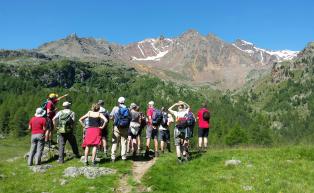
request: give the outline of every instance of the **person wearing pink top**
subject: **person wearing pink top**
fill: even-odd
[[[199,129],[198,130],[198,145],[200,152],[202,149],[202,148],[206,151],[208,144],[208,140],[209,128],[211,127],[210,120],[210,113],[205,102],[204,104],[203,102],[202,107],[198,112],[197,115]]]

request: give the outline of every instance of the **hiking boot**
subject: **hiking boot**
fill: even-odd
[[[181,158],[177,158],[177,163],[179,164],[183,163],[182,162]]]
[[[93,167],[97,167],[97,162],[95,161],[93,161],[92,164]]]
[[[159,154],[157,150],[155,153],[155,157],[159,157]]]
[[[149,157],[149,151],[145,151],[144,157],[147,157],[145,158]]]
[[[88,161],[84,161],[84,166],[88,166],[89,165]]]
[[[188,162],[188,158],[185,154],[185,156],[183,156],[182,161],[184,162]]]

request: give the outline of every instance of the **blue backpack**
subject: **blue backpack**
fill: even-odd
[[[196,122],[195,117],[194,119],[194,114],[192,112],[188,112],[187,116],[186,114],[187,120],[187,126],[190,127],[194,127]]]
[[[163,116],[162,112],[158,109],[155,109],[154,107],[153,111],[152,120],[152,124],[155,126],[159,126],[161,124],[163,117]]]
[[[124,107],[119,107],[119,109],[115,115],[115,126],[122,127],[129,127],[131,119],[130,114],[130,112],[128,108]]]

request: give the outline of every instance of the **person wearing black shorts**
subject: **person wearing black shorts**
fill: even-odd
[[[209,128],[211,127],[210,120],[210,113],[205,102],[204,104],[203,102],[201,110],[200,108],[197,115],[199,129],[198,130],[198,143],[199,151],[206,151],[206,150],[208,146],[208,140]]]

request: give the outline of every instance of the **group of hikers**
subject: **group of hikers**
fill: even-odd
[[[150,140],[153,139],[154,143],[154,156],[159,157],[158,138],[160,141],[160,150],[163,154],[166,148],[171,153],[170,142],[170,125],[175,122],[174,134],[174,138],[178,163],[188,161],[190,141],[196,123],[198,120],[198,145],[199,151],[206,151],[208,143],[208,134],[211,127],[210,120],[210,114],[205,101],[195,117],[187,103],[180,101],[174,104],[168,109],[165,108],[157,109],[153,101],[148,102],[146,115],[140,111],[140,106],[132,102],[129,107],[125,106],[125,97],[119,97],[116,105],[110,113],[104,107],[104,101],[100,100],[96,103],[92,105],[90,110],[78,120],[83,128],[83,140],[82,147],[84,150],[84,165],[89,165],[88,158],[89,153],[91,150],[91,161],[93,166],[96,166],[96,153],[103,150],[105,156],[108,156],[108,143],[109,121],[113,119],[111,155],[111,161],[115,162],[117,158],[116,152],[119,143],[121,147],[121,159],[126,161],[128,153],[135,156],[140,154],[141,149],[141,133],[146,126],[146,145],[145,156],[150,156]],[[64,158],[65,144],[68,141],[72,148],[74,154],[78,159],[80,156],[76,138],[74,134],[75,118],[75,114],[71,109],[71,104],[68,100],[62,103],[63,109],[57,112],[56,103],[68,95],[59,97],[54,93],[50,93],[41,107],[37,108],[34,116],[29,120],[29,129],[32,133],[31,138],[31,146],[28,159],[28,166],[33,165],[33,159],[36,165],[40,165],[43,150],[45,145],[50,148],[53,143],[53,131],[56,130],[59,153],[58,163],[64,163]]]

